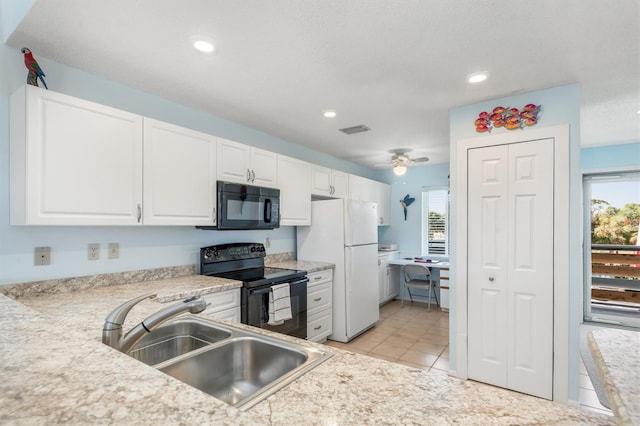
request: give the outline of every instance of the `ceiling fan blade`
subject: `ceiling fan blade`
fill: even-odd
[[[421,163],[429,161],[429,157],[420,157],[418,158],[412,159],[411,161],[415,163]]]

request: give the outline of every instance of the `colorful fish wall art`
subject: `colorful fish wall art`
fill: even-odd
[[[517,108],[506,108],[501,106],[495,107],[491,112],[481,111],[478,117],[475,121],[475,125],[476,131],[480,133],[489,132],[494,128],[499,128],[503,127],[509,130],[522,129],[537,124],[538,120],[538,114],[541,109],[541,105],[527,104],[521,110]]]

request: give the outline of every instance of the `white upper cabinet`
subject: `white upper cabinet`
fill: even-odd
[[[378,203],[378,226],[384,226],[390,225],[390,185],[380,182],[353,175],[349,175],[349,198],[364,201],[372,201]]]
[[[281,226],[307,226],[311,224],[311,183],[312,165],[304,161],[282,155],[278,155],[278,179],[280,190],[280,196]]]
[[[141,223],[142,192],[142,117],[119,110],[27,85],[12,94],[10,102],[10,221],[12,225],[137,225]]]
[[[377,202],[378,206],[378,226],[387,226],[391,224],[390,219],[390,185],[385,183],[375,181],[371,181],[372,183],[372,196],[374,197],[373,201]]]
[[[312,165],[312,195],[337,198],[348,198],[348,174],[343,172],[316,165]]]
[[[143,220],[145,225],[215,225],[216,187],[216,140],[213,136],[152,119],[144,118],[144,157]]]
[[[269,151],[264,150],[221,138],[218,138],[217,165],[217,174],[218,180],[241,183],[245,183],[253,185],[269,187],[277,187],[277,154]]]

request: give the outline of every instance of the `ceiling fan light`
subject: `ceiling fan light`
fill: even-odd
[[[407,170],[406,166],[400,165],[398,165],[393,168],[394,175],[401,176],[405,174]]]

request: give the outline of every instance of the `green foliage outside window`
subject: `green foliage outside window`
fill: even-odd
[[[640,219],[640,204],[630,203],[621,208],[612,207],[606,200],[593,199],[591,202],[591,226],[592,244],[631,245],[637,245]]]

